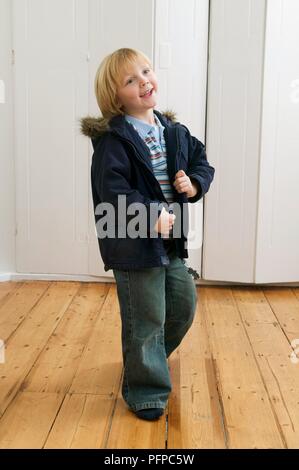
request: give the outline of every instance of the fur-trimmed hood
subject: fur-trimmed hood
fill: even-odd
[[[111,125],[113,118],[111,120],[101,117],[97,117],[87,116],[84,118],[80,119],[81,133],[86,136],[93,140],[98,138],[102,136],[106,132],[111,129]],[[160,113],[168,120],[174,123],[176,122],[176,113],[170,110],[165,111]]]

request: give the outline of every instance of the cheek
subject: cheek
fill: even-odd
[[[117,91],[116,96],[116,100],[120,102],[121,104],[122,100],[122,93],[119,91]]]
[[[129,99],[133,96],[134,96],[135,91],[133,86],[129,86],[123,93],[123,95],[122,93],[124,99],[128,99],[129,97]]]
[[[119,99],[121,103],[125,103],[128,98],[128,93],[123,91],[119,93],[118,94],[118,99]]]

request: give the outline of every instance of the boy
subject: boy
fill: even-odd
[[[175,122],[172,113],[161,113],[154,109],[157,103],[158,83],[150,61],[140,50],[122,48],[107,56],[100,65],[95,78],[95,92],[103,117],[98,119],[88,117],[82,120],[82,132],[92,139],[94,150],[91,172],[92,193],[101,255],[104,262],[105,270],[112,269],[116,280],[122,323],[122,345],[124,368],[122,391],[123,397],[131,410],[141,419],[154,420],[163,414],[171,388],[167,359],[174,349],[179,345],[192,323],[196,309],[197,297],[195,285],[182,259],[188,257],[187,244],[188,221],[186,208],[188,203],[196,202],[207,192],[214,177],[214,169],[207,161],[204,145],[194,137],[184,125]],[[142,214],[137,235],[132,233],[134,209],[139,208]],[[107,203],[116,211],[114,224],[107,215]],[[102,222],[113,228],[108,237]]]

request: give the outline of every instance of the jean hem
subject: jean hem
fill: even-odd
[[[134,405],[129,405],[130,409],[134,412],[134,411],[138,411],[143,409],[156,408],[160,408],[165,409],[166,405],[167,404],[160,401],[154,401],[152,402],[139,403]]]

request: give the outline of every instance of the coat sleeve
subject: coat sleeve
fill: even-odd
[[[192,203],[196,202],[202,198],[204,194],[208,192],[211,182],[213,181],[215,170],[208,162],[204,144],[195,137],[191,135],[188,129],[184,126],[187,132],[188,146],[188,168],[186,173],[193,182],[195,182],[198,188],[198,193],[192,198],[188,198],[188,202]]]
[[[98,204],[105,203],[109,203],[113,205],[116,216],[116,220],[121,220],[128,224],[131,219],[135,217],[132,213],[128,214],[127,211],[129,206],[138,210],[145,209],[146,213],[146,222],[147,233],[154,233],[154,227],[164,204],[157,200],[152,200],[144,196],[136,189],[131,185],[131,166],[129,158],[122,144],[113,140],[113,145],[109,145],[104,142],[98,145],[94,153],[91,170],[91,181],[93,194],[96,194],[93,201],[97,200]],[[119,211],[125,206],[119,204],[119,196],[125,196],[125,202],[126,214],[121,214],[118,219]]]

